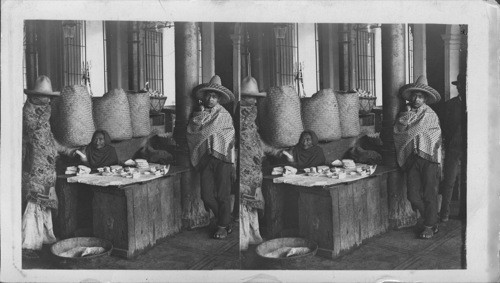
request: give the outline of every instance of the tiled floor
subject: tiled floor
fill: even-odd
[[[393,270],[404,269],[408,270],[439,269],[458,269],[465,268],[466,264],[463,259],[465,226],[459,219],[451,219],[448,222],[441,224],[439,233],[435,235],[432,239],[424,240],[417,238],[413,228],[408,228],[388,232],[365,241],[360,247],[355,248],[344,255],[333,260],[316,256],[301,263],[300,269],[309,270],[323,269],[346,270]],[[241,253],[242,269],[263,269],[255,252],[255,245],[247,251]]]
[[[134,259],[125,259],[112,256],[98,258],[90,261],[81,261],[77,263],[66,264],[58,261],[50,254],[49,247],[45,247],[42,251],[39,259],[23,259],[23,269],[103,269],[150,270],[186,270],[193,269],[202,270],[225,269],[239,269],[239,229],[237,225],[233,231],[225,240],[214,240],[209,237],[208,228],[202,228],[190,231],[185,231],[164,240],[148,251]]]

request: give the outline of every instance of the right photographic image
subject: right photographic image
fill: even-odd
[[[467,119],[467,80],[468,26],[464,24],[380,23],[289,23],[242,23],[237,30],[241,57],[235,66],[241,73],[239,113],[239,146],[240,260],[242,270],[397,270],[466,269]]]

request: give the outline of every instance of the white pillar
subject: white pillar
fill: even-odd
[[[306,96],[310,97],[313,94],[317,92],[317,75],[316,52],[316,41],[315,24],[311,23],[303,23],[298,25],[298,62],[302,63],[303,69],[303,77],[304,89]]]
[[[413,81],[415,81],[421,75],[427,76],[426,69],[426,24],[414,24],[413,37],[414,46],[413,53],[413,76],[414,74]]]
[[[202,82],[209,82],[211,78],[215,75],[215,56],[214,23],[212,22],[202,22],[201,34],[202,46],[201,50],[202,54]]]
[[[444,99],[447,100],[454,97],[458,95],[457,87],[452,87],[451,82],[456,80],[459,70],[460,54],[460,50],[462,35],[460,34],[460,30],[459,25],[452,25],[446,27],[446,34],[442,35],[441,36],[444,42],[445,54],[445,90]]]
[[[382,28],[378,27],[374,29],[374,38],[375,60],[375,93],[377,97],[376,101],[376,105],[382,105],[383,96],[382,83],[383,85],[382,76],[382,42],[381,29]]]
[[[175,105],[176,100],[175,89],[176,91],[175,64],[175,27],[163,29],[163,83],[164,95],[167,95],[166,105]]]
[[[90,77],[91,89],[94,96],[103,96],[106,88],[104,75],[105,75],[104,53],[103,30],[103,21],[86,21],[86,51],[87,61],[90,66]]]

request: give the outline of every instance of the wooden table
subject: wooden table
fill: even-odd
[[[84,224],[90,225],[82,220],[81,213],[91,213],[93,236],[112,241],[114,248],[112,252],[116,255],[129,258],[133,257],[155,245],[157,241],[180,231],[182,226],[180,182],[181,174],[190,170],[186,167],[172,166],[168,174],[160,178],[144,182],[121,186],[109,186],[105,187],[67,182],[68,175],[63,175],[58,177],[57,193],[59,198],[59,212],[56,233],[63,238],[74,236],[75,232]]]
[[[273,183],[274,176],[264,176],[263,191],[265,202],[265,210],[264,229],[268,238],[273,238],[292,235],[283,234],[287,231],[297,231],[295,236],[304,237],[319,243],[318,255],[330,258],[334,258],[353,247],[360,245],[363,240],[387,231],[389,225],[388,212],[387,175],[396,169],[379,165],[377,170],[369,177],[350,182],[326,186],[305,187],[281,183]]]

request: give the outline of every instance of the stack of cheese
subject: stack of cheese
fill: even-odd
[[[297,169],[293,167],[289,166],[284,166],[285,171],[284,171],[283,175],[295,175],[297,173]]]
[[[271,174],[274,175],[279,175],[283,174],[283,167],[274,167]]]
[[[83,165],[78,165],[78,171],[77,175],[79,176],[82,175],[86,175],[90,174],[91,170],[92,169],[88,167]]]
[[[343,159],[342,162],[345,169],[356,169],[356,166],[353,160],[351,159]]]
[[[73,175],[77,173],[78,169],[76,166],[69,166],[71,167],[67,167],[65,173],[65,174],[69,175]]]
[[[142,159],[136,159],[135,161],[137,168],[142,169],[149,169],[149,165],[147,161],[148,160]]]

